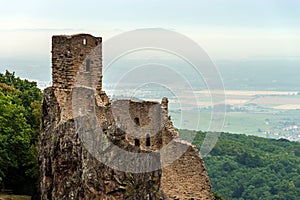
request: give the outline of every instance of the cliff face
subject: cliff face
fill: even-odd
[[[40,136],[39,145],[40,185],[42,199],[181,199],[213,199],[210,182],[202,160],[194,146],[181,140],[168,117],[168,102],[165,97],[161,103],[153,102],[138,102],[130,100],[120,100],[110,101],[102,89],[101,38],[96,38],[86,34],[70,36],[54,36],[52,49],[53,77],[53,86],[46,89],[44,93],[42,128]],[[95,49],[99,53],[94,53]]]
[[[39,159],[40,163],[41,181],[40,183],[42,195],[42,199],[158,199],[163,196],[160,192],[160,184],[161,170],[157,170],[149,173],[138,173],[122,172],[111,168],[100,162],[91,155],[81,141],[76,128],[75,119],[69,119],[60,124],[60,112],[61,108],[57,102],[53,88],[49,88],[45,90],[43,108],[43,116],[42,131],[40,137]],[[138,148],[127,143],[121,130],[117,129],[109,119],[109,106],[98,108],[103,115],[107,115],[107,119],[103,122],[103,127],[107,128],[104,134],[115,135],[114,142],[128,151],[135,152],[141,152]],[[117,155],[113,155],[111,159],[116,159]]]

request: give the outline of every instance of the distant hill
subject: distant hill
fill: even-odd
[[[240,135],[236,134],[222,133],[216,145],[209,155],[204,158],[205,164],[212,183],[214,192],[226,199],[244,199],[285,200],[294,200],[299,199],[300,195],[300,142],[292,142],[283,139],[277,140],[260,138],[253,136]],[[199,149],[206,134],[202,132],[198,132],[186,130],[180,130],[181,137],[188,139],[197,132],[193,142]]]

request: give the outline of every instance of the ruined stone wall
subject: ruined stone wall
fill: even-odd
[[[125,132],[125,136],[128,141],[133,145],[139,146],[142,149],[146,150],[155,151],[160,149],[162,145],[162,131],[165,123],[167,119],[167,114],[165,109],[157,102],[125,100],[116,100],[112,102],[112,111],[114,118],[116,122]]]
[[[161,159],[162,165],[168,163],[168,165],[162,168],[161,187],[165,193],[168,199],[186,199],[201,200],[205,199],[209,200],[214,199],[212,192],[210,181],[208,176],[202,159],[201,159],[197,150],[194,146],[186,142],[179,139],[177,139],[168,147],[168,151],[172,153]],[[178,158],[177,156],[181,154],[182,149],[185,153]],[[169,162],[173,162],[170,165]]]

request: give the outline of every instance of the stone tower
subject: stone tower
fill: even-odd
[[[52,36],[52,87],[45,89],[44,94],[42,126],[39,141],[39,158],[41,199],[126,199],[140,200],[161,199],[213,199],[210,182],[202,160],[196,148],[191,144],[181,140],[168,115],[168,98],[163,98],[161,103],[156,102],[125,100],[118,100],[110,101],[102,89],[102,51],[101,47],[102,39],[86,34],[79,34],[70,36]],[[125,152],[147,155],[142,163],[126,154],[121,155],[117,152],[110,150],[116,147]],[[153,166],[157,167],[152,170],[136,172],[132,168],[139,169],[151,168]],[[115,162],[120,166],[127,161],[121,170],[110,165]],[[86,146],[84,139],[91,142]],[[104,157],[106,162],[102,162]]]
[[[98,82],[97,89],[101,91],[102,87],[102,62],[101,51],[102,37],[94,37],[88,34],[79,34],[77,35],[67,36],[63,35],[53,36],[52,39],[52,86],[59,89],[69,91],[74,87],[75,83],[75,79],[78,72],[91,72],[91,59],[90,59],[92,51],[94,51],[97,46],[96,52],[99,60],[95,66],[94,64],[94,68],[99,74],[99,78]],[[85,69],[81,69],[81,66],[85,66]],[[92,59],[95,60],[95,58]]]

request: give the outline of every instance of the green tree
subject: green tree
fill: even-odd
[[[37,145],[40,122],[41,114],[41,107],[42,93],[37,87],[36,83],[25,80],[15,77],[14,73],[7,72],[4,74],[0,74],[0,186],[13,190],[16,194],[20,193],[25,194],[32,194],[38,177],[37,156]]]

